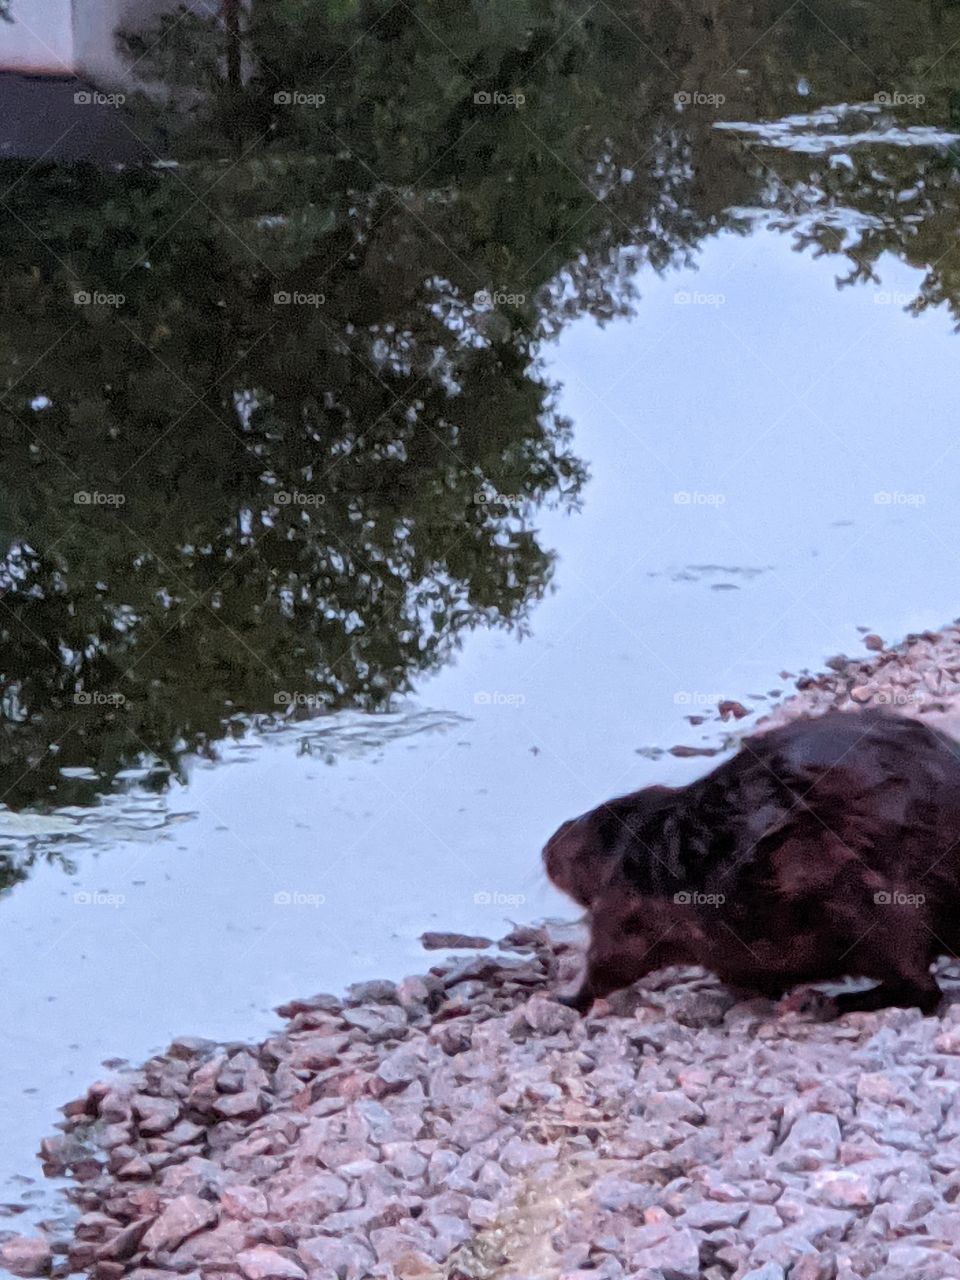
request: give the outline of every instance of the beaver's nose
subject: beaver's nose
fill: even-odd
[[[548,874],[553,880],[558,861],[562,857],[561,848],[563,839],[575,823],[576,819],[571,819],[563,822],[551,836],[546,843],[543,850],[543,859]]]

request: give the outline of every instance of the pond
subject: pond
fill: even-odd
[[[860,646],[866,627],[892,640],[958,613],[957,390],[960,9],[893,4],[761,5],[738,12],[701,4],[449,6],[277,7],[247,36],[248,84],[211,91],[210,30],[197,20],[164,29],[152,52],[157,76],[180,79],[173,107],[130,96],[121,119],[149,154],[135,167],[10,157],[2,163],[0,373],[3,694],[0,742],[0,1017],[7,1030],[0,1196],[16,1226],[59,1211],[34,1157],[60,1106],[119,1057],[140,1060],[180,1032],[242,1040],[263,1035],[283,998],[424,968],[418,934],[433,927],[499,936],[511,922],[574,913],[541,874],[538,849],[560,820],[620,790],[695,777],[705,762],[670,756],[671,745],[722,746],[716,701],[735,697],[759,716],[803,669]]]

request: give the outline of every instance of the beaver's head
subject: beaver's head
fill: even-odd
[[[550,880],[582,906],[589,907],[621,872],[625,850],[636,844],[642,831],[656,812],[663,809],[665,799],[673,796],[675,789],[663,786],[653,786],[606,802],[587,812],[562,824],[548,841],[543,850],[544,865]]]

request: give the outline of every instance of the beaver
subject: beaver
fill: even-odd
[[[609,801],[561,826],[544,847],[544,861],[550,880],[587,909],[591,930],[586,972],[578,992],[563,1001],[584,1013],[594,1001],[665,965],[702,965],[735,989],[780,998],[792,986],[852,976],[876,980],[877,986],[836,996],[829,1013],[897,1006],[934,1011],[942,994],[929,968],[937,956],[960,949],[960,744],[919,721],[879,710],[832,711],[745,738],[737,754],[686,787],[652,786]]]

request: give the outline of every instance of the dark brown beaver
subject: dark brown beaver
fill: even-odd
[[[880,712],[830,713],[745,739],[738,753],[703,778],[681,788],[651,787],[611,801],[561,826],[543,850],[550,880],[588,909],[592,935],[583,985],[567,1002],[579,1009],[656,969],[671,964],[700,964],[737,988],[778,996],[792,985],[855,976],[879,980],[873,989],[843,994],[834,1003],[840,1011],[916,1005],[931,1013],[942,994],[929,969],[937,955],[960,950],[960,745],[918,721]]]

